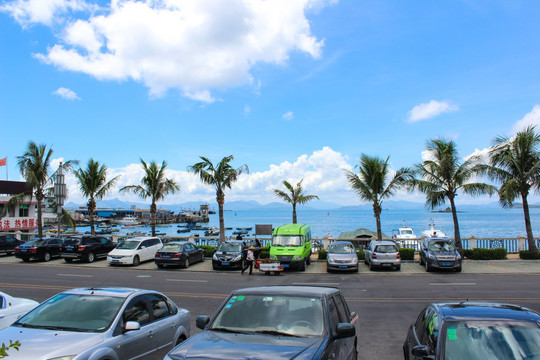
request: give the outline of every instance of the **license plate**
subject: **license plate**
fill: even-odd
[[[388,263],[383,263],[382,266],[391,266],[394,264]]]
[[[228,266],[226,265],[230,265],[230,262],[222,262],[221,265]]]
[[[66,247],[65,250],[70,251],[74,250],[73,249],[73,247]]]
[[[170,258],[170,255],[162,255],[162,258]]]
[[[21,252],[27,252],[27,249],[21,249]]]
[[[450,262],[443,262],[442,261],[441,266],[452,266],[452,263]]]
[[[111,263],[119,263],[119,260],[111,260]]]
[[[284,268],[288,268],[289,266],[289,264],[281,264]]]
[[[347,265],[339,265],[339,268],[347,268]]]

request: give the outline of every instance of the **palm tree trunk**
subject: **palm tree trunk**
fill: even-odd
[[[526,194],[521,194],[522,196],[523,210],[524,212],[525,224],[529,249],[532,253],[538,256],[539,252],[539,251],[535,243],[531,225],[527,196]]]
[[[292,222],[294,224],[298,223],[297,222],[296,206],[293,204]]]
[[[42,196],[39,195],[39,194],[36,196],[37,200],[37,214],[38,236],[39,238],[43,238],[43,234],[42,215],[42,207],[41,209],[42,201]]]
[[[155,202],[152,202],[151,209],[151,220],[152,236],[155,236],[156,218],[156,206]]]
[[[373,204],[373,207],[374,215],[376,219],[377,234],[377,238],[379,241],[382,240],[382,234],[380,216],[381,212],[381,208],[377,201],[376,200]]]
[[[225,236],[224,215],[224,205],[225,201],[223,191],[220,189],[218,189],[216,196],[218,204],[219,212],[219,221],[220,225],[219,242],[220,244],[224,242],[225,240]]]
[[[449,202],[450,202],[453,220],[454,228],[454,237],[455,245],[457,249],[461,256],[463,256],[463,252],[460,234],[457,212],[454,200],[454,197],[449,197]]]
[[[93,199],[90,199],[89,206],[88,210],[89,210],[90,221],[91,231],[91,235],[95,235],[95,219],[94,215],[95,207]]]

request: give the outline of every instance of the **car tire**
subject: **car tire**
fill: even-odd
[[[204,262],[205,261],[205,257],[204,253],[201,257],[201,262]]]
[[[66,263],[70,263],[74,260],[71,258],[64,258],[64,260]]]
[[[306,269],[306,262],[305,260],[301,263],[300,270],[301,271],[305,271]]]
[[[95,258],[95,256],[93,252],[89,252],[86,257],[86,262],[89,263],[90,263],[94,262]]]
[[[402,270],[401,269],[401,265],[397,265],[396,267],[395,265],[395,270],[398,271]]]
[[[309,265],[310,265],[311,261],[311,259],[309,255],[306,260],[306,264]]]
[[[51,256],[49,252],[45,252],[43,256],[43,260],[46,262],[50,261],[51,260]]]
[[[156,264],[158,268],[162,269],[166,266],[165,265],[161,264]]]
[[[188,256],[184,262],[184,266],[182,267],[187,268],[191,265],[190,264],[189,257]]]
[[[462,265],[460,264],[458,268],[455,269],[455,272],[461,272],[462,270]]]
[[[138,266],[140,263],[140,259],[138,255],[135,255],[133,259],[132,266]]]
[[[423,258],[420,256],[419,263],[422,267],[424,264]]]
[[[426,260],[425,265],[426,272],[430,272],[432,271],[432,267],[430,265],[428,260],[427,262]]]
[[[375,265],[374,267],[373,263],[369,262],[368,267],[369,265],[369,270],[372,271],[376,270],[375,269]]]
[[[29,262],[30,260],[30,258],[20,258],[24,261],[22,262]]]
[[[214,265],[212,265],[213,270],[219,270],[218,266]]]

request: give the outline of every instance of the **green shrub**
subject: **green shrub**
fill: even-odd
[[[270,255],[270,247],[268,246],[266,247],[261,247],[261,252],[259,258],[262,259],[268,259]]]
[[[399,248],[399,251],[401,260],[414,260],[415,250],[411,248]]]
[[[207,258],[212,258],[216,250],[216,247],[205,245],[201,245],[197,247],[199,247],[204,250],[204,256]]]
[[[319,249],[318,252],[318,259],[321,260],[326,260],[327,258],[327,251],[324,249]]]
[[[519,255],[520,259],[527,260],[539,260],[540,258],[540,256],[539,255],[535,255],[532,251],[528,250],[521,250],[520,252],[519,250]]]
[[[358,259],[362,261],[364,260],[364,251],[362,250],[358,250],[357,248],[356,252]]]
[[[474,260],[500,260],[507,259],[507,250],[503,248],[490,249],[477,248],[470,250],[464,250],[464,256],[469,259]]]

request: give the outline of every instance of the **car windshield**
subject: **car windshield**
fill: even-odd
[[[67,238],[63,243],[64,246],[77,246],[79,244],[80,240],[81,239],[73,238]]]
[[[498,359],[540,359],[540,324],[532,322],[506,321],[482,321],[450,323],[446,326],[444,337],[445,344],[444,349],[444,360],[460,360],[464,359],[471,360]]]
[[[345,254],[351,254],[355,252],[355,251],[354,247],[348,244],[344,245],[331,245],[328,250],[328,253]]]
[[[181,244],[167,244],[163,246],[163,248],[159,251],[168,252],[180,252],[182,249],[183,245]]]
[[[219,246],[218,251],[225,252],[241,252],[242,250],[242,246],[241,244],[223,243]]]
[[[394,245],[379,245],[375,247],[374,252],[379,253],[393,253],[398,252],[398,250],[396,246]]]
[[[92,295],[60,294],[48,300],[30,312],[14,323],[14,326],[49,329],[63,331],[96,332],[105,331],[111,324],[116,316],[124,301],[124,298]]]
[[[429,250],[434,251],[454,251],[455,247],[453,243],[452,242],[444,241],[431,241],[433,242],[429,242],[428,246]]]
[[[300,235],[274,235],[272,239],[272,246],[302,246],[302,236]]]
[[[323,334],[324,328],[324,319],[322,303],[321,299],[316,297],[308,297],[277,295],[269,295],[258,294],[254,295],[236,295],[231,297],[227,303],[220,311],[209,329],[220,331],[247,333],[266,333],[275,335],[296,336],[319,336]]]
[[[128,241],[130,240],[120,243],[117,247],[117,249],[128,249],[126,250],[136,249],[137,247],[140,243],[140,241]]]

